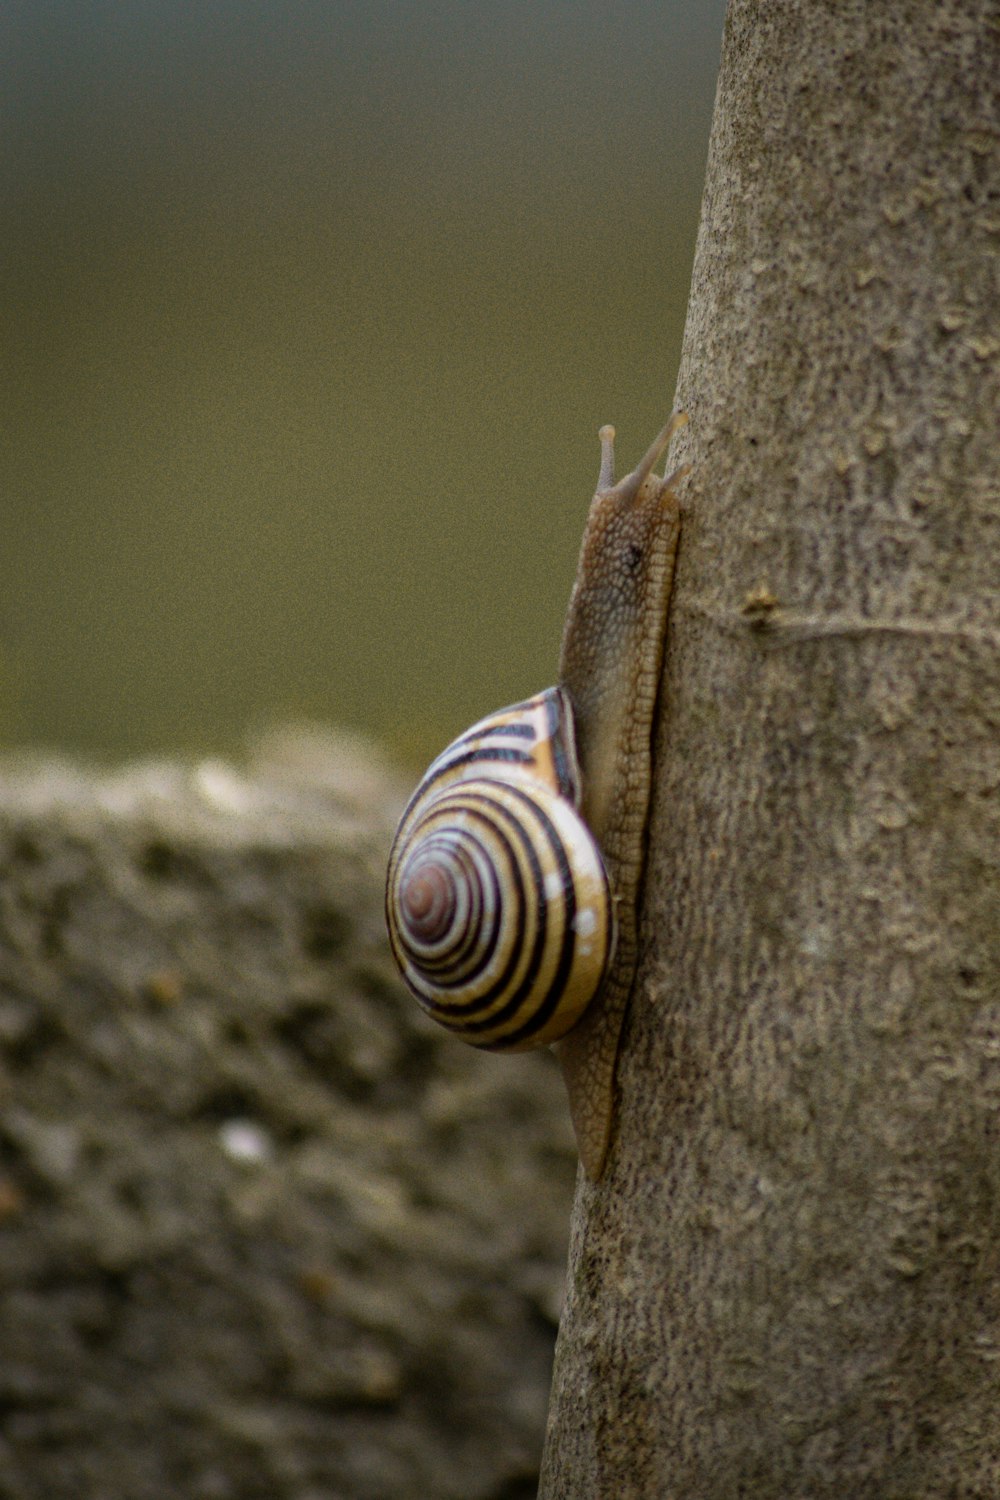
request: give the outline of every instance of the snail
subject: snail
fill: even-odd
[[[652,469],[686,417],[675,413],[632,473],[614,482],[614,428],[600,429],[602,455],[597,490],[591,504],[562,640],[558,685],[477,722],[430,765],[403,813],[389,856],[385,910],[393,954],[410,989],[429,1015],[469,1043],[497,1051],[553,1044],[565,1078],[581,1163],[591,1181],[602,1174],[611,1134],[617,1050],[637,960],[637,904],[642,880],[651,779],[651,739],[680,521],[674,485],[687,468],[660,478]]]

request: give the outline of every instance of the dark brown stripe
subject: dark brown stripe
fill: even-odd
[[[566,915],[559,958],[553,979],[543,999],[535,1005],[520,1027],[487,1045],[492,1050],[503,1050],[517,1045],[543,1029],[557,1009],[565,990],[566,981],[572,967],[577,937],[573,928],[577,907],[571,868],[565,847],[548,815],[528,796],[518,788],[508,788],[531,809],[542,828],[555,857],[566,895]],[[517,992],[494,1020],[516,1015],[529,994],[540,967],[541,951],[536,943],[535,957],[538,961],[527,974]],[[541,910],[546,912],[548,905],[543,889],[539,888]]]

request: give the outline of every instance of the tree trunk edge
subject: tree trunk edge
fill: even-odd
[[[641,963],[619,1067],[619,1107],[608,1171],[596,1188],[579,1181],[540,1496],[994,1495],[1000,1492],[1000,1306],[998,1302],[1000,1010],[998,495],[997,237],[1000,232],[1000,13],[995,3],[914,1],[896,10],[733,0],[728,14],[677,398],[692,420],[675,457],[692,462],[663,686]]]

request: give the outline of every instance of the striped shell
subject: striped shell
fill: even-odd
[[[601,853],[579,813],[580,785],[569,699],[559,687],[482,719],[433,761],[402,817],[390,855],[386,896],[387,921],[393,953],[410,989],[430,1016],[469,1043],[492,1050],[521,1050],[555,1041],[575,1024],[601,984],[614,947],[614,909]]]

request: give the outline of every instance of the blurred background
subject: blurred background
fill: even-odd
[[[163,751],[238,751],[247,733],[288,719],[332,722],[379,735],[404,759],[422,761],[475,717],[551,683],[586,508],[598,470],[597,426],[616,424],[621,465],[631,466],[669,412],[680,350],[725,0],[648,3],[239,0],[189,6],[164,0],[7,0],[0,21],[0,138],[5,226],[0,347],[7,396],[0,470],[0,749],[34,744],[108,760]]]

